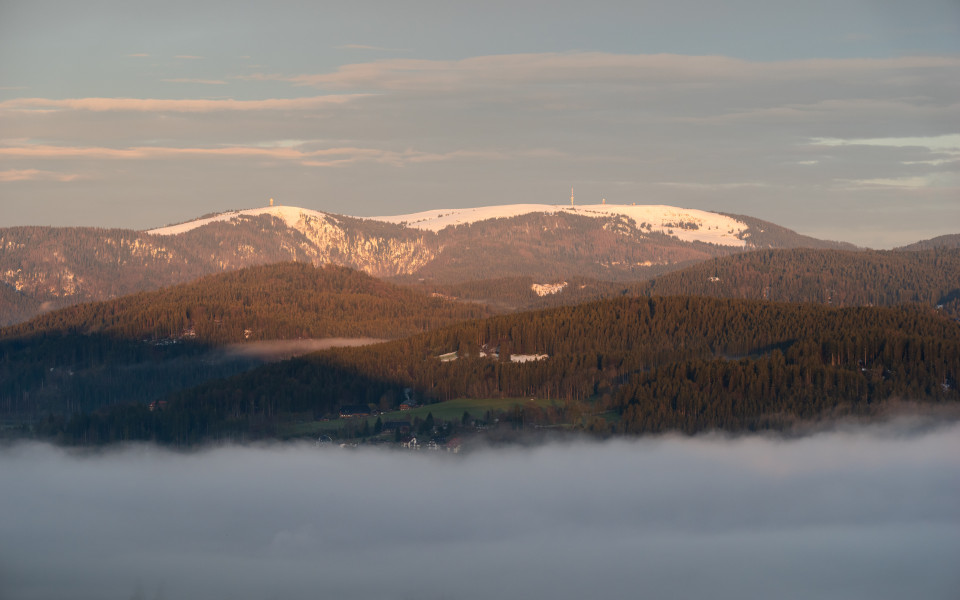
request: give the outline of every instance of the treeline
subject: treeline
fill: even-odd
[[[340,349],[262,367],[229,380],[212,382],[170,398],[167,414],[110,412],[86,416],[85,440],[110,441],[148,430],[147,439],[214,439],[220,436],[260,436],[293,419],[334,418],[342,405],[368,404],[388,411],[409,391],[422,402],[440,402],[454,398],[535,397],[595,405],[596,411],[616,411],[609,430],[624,433],[675,430],[691,432],[718,428],[733,430],[764,428],[838,412],[869,412],[894,397],[921,402],[958,402],[957,381],[960,370],[960,329],[956,323],[930,311],[911,308],[864,308],[834,309],[822,306],[689,297],[624,298],[536,312],[465,322],[403,340],[366,348]],[[513,354],[548,354],[545,360],[517,363],[510,360]],[[57,433],[69,441],[80,441],[75,424]],[[443,362],[438,356],[456,351],[458,360]]]
[[[897,248],[897,250],[908,251],[929,250],[939,248],[951,248],[955,249],[960,248],[960,233],[955,234],[949,234],[936,237],[926,240],[919,241],[902,247]]]

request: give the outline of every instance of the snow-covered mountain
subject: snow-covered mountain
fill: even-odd
[[[504,219],[536,213],[543,214],[562,214],[603,219],[614,217],[624,217],[632,221],[634,227],[648,231],[664,234],[686,242],[701,242],[741,248],[747,246],[749,225],[730,216],[700,210],[661,205],[619,205],[606,203],[580,206],[521,204],[452,209],[439,209],[404,215],[373,217],[372,219],[437,232],[451,226],[465,225],[492,219]]]
[[[741,248],[747,247],[750,225],[731,216],[706,211],[662,205],[619,205],[606,203],[578,206],[519,204],[433,210],[399,215],[355,218],[396,224],[405,227],[437,233],[448,227],[453,227],[497,219],[506,219],[533,214],[553,215],[558,214],[601,219],[624,216],[635,228],[667,235],[686,242],[701,242]],[[326,222],[337,223],[336,216],[311,209],[286,206],[272,206],[226,212],[182,223],[149,230],[144,232],[153,235],[178,235],[216,222],[229,222],[248,217],[268,215],[281,219],[287,226],[307,234],[316,229],[311,223]]]
[[[211,273],[288,260],[347,266],[377,276],[409,281],[452,283],[504,277],[535,276],[545,281],[562,281],[575,276],[614,281],[641,280],[717,256],[763,247],[837,247],[835,243],[813,239],[756,219],[667,206],[602,204],[577,207],[523,204],[459,209],[441,209],[412,214],[376,217],[353,217],[288,206],[260,207],[205,216],[192,221],[144,231],[85,228],[19,227],[0,229],[0,281],[19,293],[18,298],[49,308],[90,300],[98,300],[186,281]],[[0,323],[6,309],[0,302]]]

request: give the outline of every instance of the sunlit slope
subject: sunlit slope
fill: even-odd
[[[394,337],[420,332],[463,319],[480,317],[490,313],[478,305],[452,302],[388,283],[347,268],[329,265],[321,267],[300,263],[281,263],[207,276],[193,282],[103,302],[82,304],[39,316],[28,322],[2,330],[0,336],[7,338],[56,333],[96,334],[131,339],[187,339],[216,344],[250,340],[361,336]]]

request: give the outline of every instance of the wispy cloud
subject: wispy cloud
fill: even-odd
[[[665,182],[656,182],[655,185],[674,188],[697,190],[733,190],[747,188],[760,188],[771,187],[771,183],[757,181],[741,182],[721,182],[715,183],[693,182],[676,182],[669,181]]]
[[[925,192],[937,189],[947,191],[953,190],[960,194],[960,173],[952,172],[934,172],[934,173],[917,176],[910,176],[878,178],[850,179],[840,180],[847,189],[873,189],[877,190],[888,189],[907,191],[921,191]]]
[[[20,170],[14,169],[0,171],[0,182],[36,181],[41,180],[65,182],[70,182],[88,178],[78,174],[70,174],[60,173],[35,169],[24,169]]]
[[[460,150],[442,153],[424,152],[411,149],[400,151],[375,148],[339,147],[308,150],[290,145],[263,146],[187,147],[142,146],[121,148],[42,145],[27,145],[0,147],[0,156],[16,159],[53,160],[86,158],[90,159],[137,160],[198,156],[236,158],[253,158],[294,161],[309,167],[338,167],[360,162],[375,162],[397,166],[421,163],[468,159],[501,160],[509,156],[493,151],[482,152]]]
[[[163,82],[172,83],[200,84],[205,85],[225,85],[228,83],[223,80],[201,79],[189,78],[172,78],[170,79],[162,79]]]
[[[960,69],[960,57],[909,57],[886,59],[820,59],[768,62],[751,61],[721,56],[693,56],[668,54],[646,55],[629,55],[592,52],[573,52],[479,56],[456,61],[413,59],[395,59],[345,65],[331,73],[271,77],[302,85],[348,88],[406,89],[447,89],[452,85],[468,86],[533,82],[542,83],[572,81],[583,83],[616,82],[644,86],[654,83],[702,83],[725,81],[809,79],[826,76],[868,80],[888,73],[893,77],[899,71],[917,69]]]
[[[180,54],[182,55],[177,55],[174,57],[178,59],[195,60],[199,60],[204,58],[201,56]]]
[[[116,111],[147,112],[188,112],[245,111],[268,110],[311,110],[333,105],[340,105],[371,95],[369,94],[338,94],[330,95],[284,99],[245,100],[225,99],[158,99],[136,98],[82,98],[68,99],[22,98],[0,102],[0,111],[36,111],[75,110],[99,112]]]
[[[891,137],[881,138],[853,138],[849,139],[835,138],[813,138],[810,144],[824,146],[872,146],[902,148],[916,147],[923,148],[936,152],[960,153],[960,134],[952,133],[935,136]]]
[[[358,44],[345,44],[334,47],[337,49],[364,50],[395,52],[409,52],[411,49],[390,48],[372,45]]]

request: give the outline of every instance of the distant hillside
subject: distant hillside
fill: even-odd
[[[378,218],[357,218],[292,207],[268,207],[223,213],[147,232],[113,229],[28,227],[0,228],[0,282],[15,288],[36,307],[56,308],[93,300],[103,300],[193,280],[202,276],[250,266],[288,261],[347,266],[378,277],[409,283],[454,284],[480,279],[528,277],[552,279],[588,278],[624,282],[646,279],[714,257],[738,253],[758,247],[827,244],[754,219],[662,206],[606,205],[563,207],[540,205],[509,205],[430,212],[427,216],[409,215]],[[11,323],[25,316],[0,302],[0,322]]]
[[[942,248],[953,249],[960,248],[960,234],[947,234],[901,247],[896,249],[903,251],[916,251],[933,249],[938,248]]]
[[[591,300],[628,295],[701,295],[718,297],[764,299],[791,302],[814,302],[838,306],[894,305],[904,303],[916,303],[941,307],[950,314],[960,318],[960,251],[947,249],[935,251],[887,251],[812,249],[757,250],[715,258],[644,281],[611,282],[582,277],[519,277],[470,281],[455,284],[419,283],[415,288],[456,299],[480,302],[502,311],[525,310],[575,304]]]
[[[763,250],[715,259],[657,278],[647,284],[645,293],[659,295],[690,294],[734,298],[747,298],[794,302],[814,302],[840,306],[889,305],[904,303],[917,303],[933,306],[941,305],[960,315],[960,250],[896,251],[864,251],[786,249],[782,250]]]

